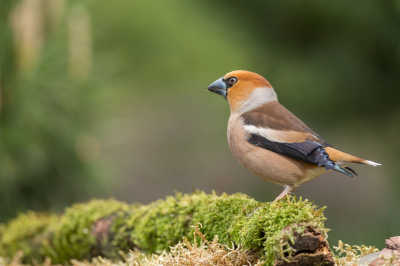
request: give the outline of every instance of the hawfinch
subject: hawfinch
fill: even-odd
[[[357,175],[348,165],[355,163],[365,164],[375,166],[380,164],[350,155],[335,149],[288,110],[278,102],[277,95],[268,81],[256,73],[238,70],[227,74],[210,85],[207,90],[223,96],[230,104],[230,115],[227,132],[229,146],[234,156],[242,166],[254,174],[268,181],[284,186],[284,191],[275,199],[278,200],[293,192],[299,186],[330,170],[334,170],[350,176]]]

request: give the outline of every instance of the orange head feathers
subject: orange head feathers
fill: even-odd
[[[252,88],[263,87],[267,87],[272,88],[271,84],[263,77],[260,75],[256,73],[248,71],[242,70],[238,70],[227,73],[223,78],[224,79],[228,79],[231,77],[236,77],[238,81],[237,81],[235,85],[238,86]]]
[[[270,83],[265,78],[258,74],[249,71],[237,70],[228,73],[223,77],[211,84],[208,88],[208,90],[221,95],[227,99],[231,108],[231,112],[244,112],[251,108],[257,107],[253,105],[261,105],[271,101],[277,100],[276,95]]]

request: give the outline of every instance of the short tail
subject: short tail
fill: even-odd
[[[328,154],[330,159],[334,162],[339,165],[344,164],[349,164],[356,163],[365,164],[373,166],[377,166],[382,164],[377,163],[367,160],[362,159],[357,157],[340,151],[330,147],[325,147],[327,148],[324,148]]]

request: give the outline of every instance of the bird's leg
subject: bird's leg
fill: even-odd
[[[289,195],[294,192],[296,188],[292,186],[288,185],[285,185],[284,187],[284,191],[273,201],[276,202],[284,197]],[[258,209],[263,208],[260,206],[253,210],[250,214],[246,215],[246,217],[251,217]]]
[[[288,195],[289,195],[295,191],[295,187],[289,185],[285,185],[284,187],[284,191],[273,201],[275,202],[279,200]]]

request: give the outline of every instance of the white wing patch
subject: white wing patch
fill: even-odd
[[[244,125],[244,130],[249,133],[252,134],[256,134],[274,142],[287,143],[292,143],[294,142],[287,138],[292,134],[298,135],[298,132],[294,131],[284,131],[275,130],[268,128],[260,128],[253,125]]]
[[[267,128],[259,128],[255,126],[251,125],[245,125],[244,127],[245,131],[246,131],[251,134],[255,134],[263,137],[271,141],[276,142],[282,142],[278,132],[275,130],[274,130]]]

